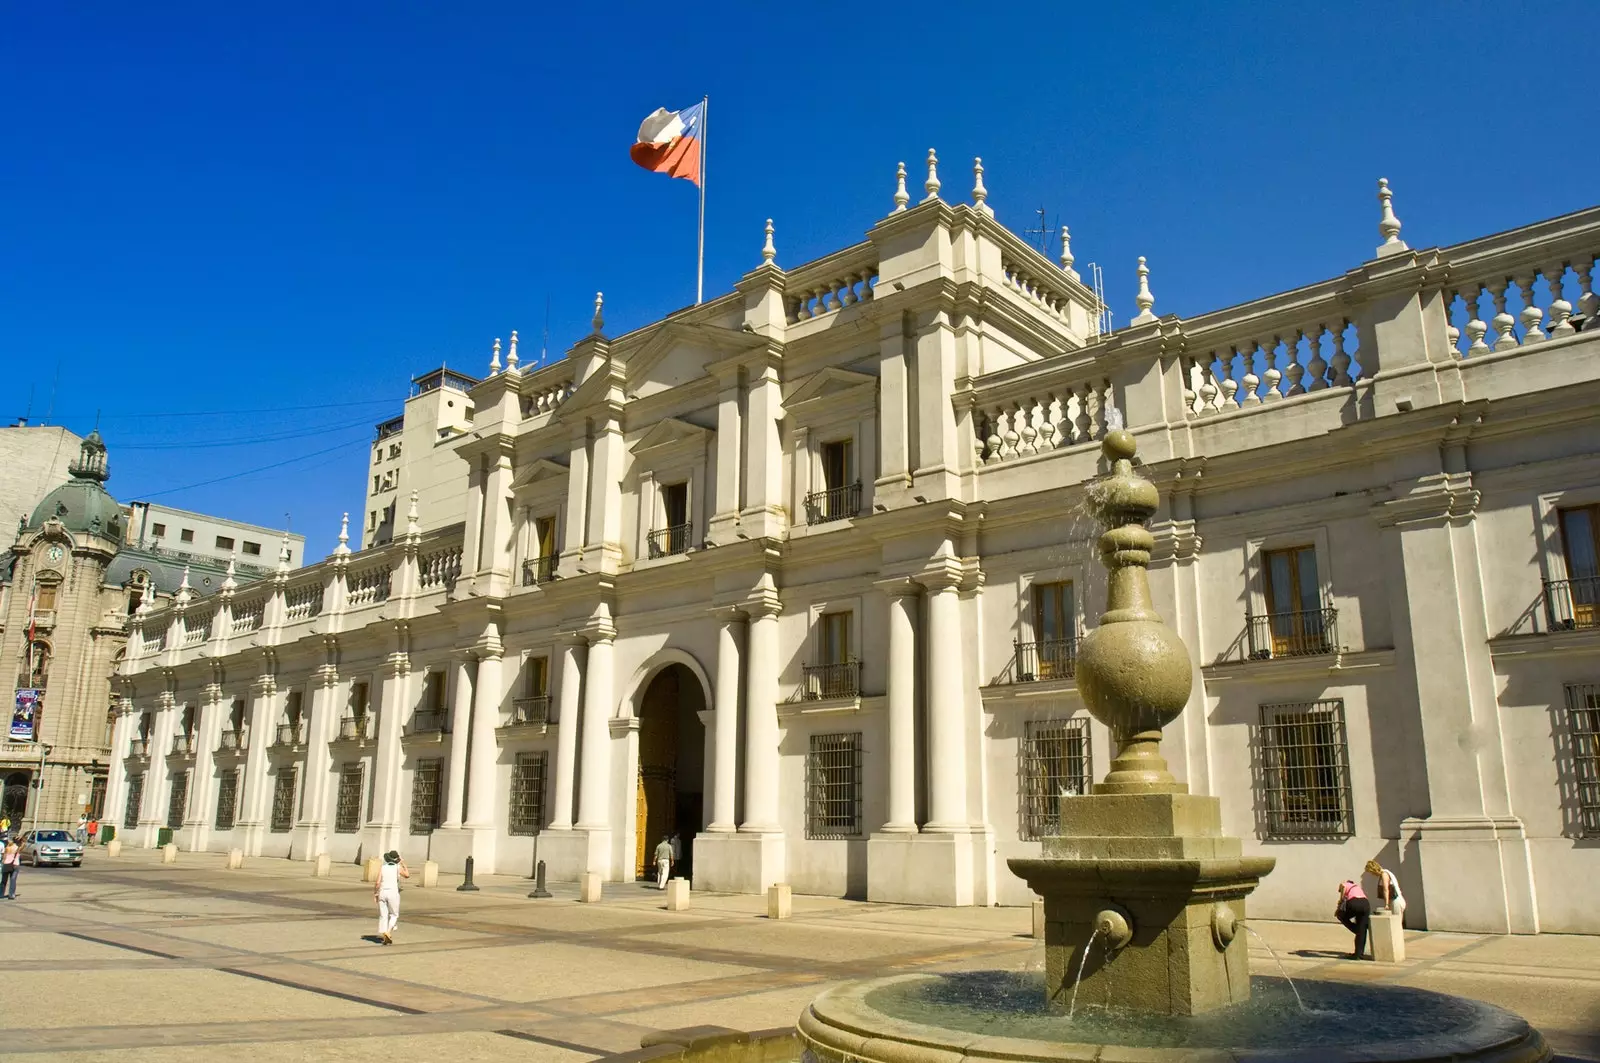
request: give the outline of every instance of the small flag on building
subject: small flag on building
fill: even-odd
[[[703,102],[677,112],[659,108],[645,119],[639,129],[636,143],[630,150],[631,159],[644,169],[667,174],[671,177],[687,179],[699,185],[702,173],[703,123],[705,106]]]

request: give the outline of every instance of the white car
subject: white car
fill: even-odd
[[[83,847],[69,831],[56,829],[26,831],[21,838],[19,859],[32,866],[69,864],[74,867],[80,866],[83,858]]]

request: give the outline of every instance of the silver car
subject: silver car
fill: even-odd
[[[20,860],[32,866],[69,864],[75,867],[80,866],[83,858],[83,846],[69,831],[55,829],[25,831],[20,842]]]

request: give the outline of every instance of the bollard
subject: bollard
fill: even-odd
[[[119,858],[122,847],[122,842],[118,839],[114,838],[105,845],[107,857],[113,859]]]
[[[313,863],[313,877],[329,877],[331,874],[331,859],[328,853],[321,853],[315,859]]]
[[[379,877],[380,860],[374,857],[367,860],[364,865],[362,882],[376,882]]]
[[[527,895],[530,898],[545,899],[553,896],[546,888],[546,869],[545,862],[541,860],[536,865],[535,889]]]
[[[177,862],[178,849],[175,843],[169,842],[161,847],[161,863],[166,864],[172,864]]]
[[[773,884],[767,892],[768,902],[768,919],[789,919],[792,911],[792,892],[790,886],[786,884]]]
[[[433,888],[437,886],[438,882],[438,866],[437,862],[430,860],[426,860],[422,869],[422,886],[425,888]]]
[[[1032,903],[1032,935],[1035,939],[1042,940],[1046,937],[1045,924],[1045,910],[1043,898],[1035,898]]]
[[[671,879],[667,883],[666,910],[671,911],[687,911],[690,907],[691,884],[689,880],[680,877]]]
[[[238,869],[242,868],[244,857],[242,849],[235,848],[228,851],[226,869]]]
[[[464,880],[462,884],[457,887],[457,891],[478,891],[479,889],[474,882],[474,858],[470,855],[465,859]]]
[[[1404,963],[1406,956],[1402,917],[1386,911],[1372,915],[1370,922],[1371,947],[1374,959],[1379,962],[1390,963]]]
[[[580,875],[580,902],[589,903],[596,903],[601,900],[602,892],[601,877],[599,873],[587,872]]]

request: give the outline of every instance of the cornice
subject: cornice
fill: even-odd
[[[1370,649],[1316,656],[1274,658],[1269,660],[1216,662],[1202,665],[1201,671],[1205,684],[1234,682],[1248,684],[1267,684],[1300,679],[1325,678],[1332,682],[1343,680],[1356,681],[1372,673],[1394,668],[1397,658],[1394,649]]]

